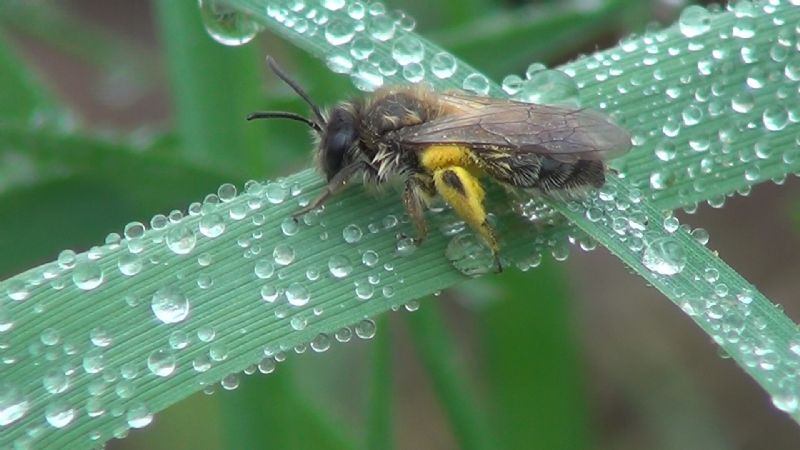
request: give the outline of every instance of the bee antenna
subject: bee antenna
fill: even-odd
[[[301,115],[292,112],[274,111],[264,111],[262,112],[254,112],[245,117],[248,121],[256,119],[284,118],[299,121],[305,123],[318,132],[322,134],[322,129],[319,124]]]
[[[320,130],[326,122],[319,108],[310,98],[299,85],[299,84],[290,78],[277,64],[271,56],[267,56],[266,59],[267,64],[270,68],[277,76],[294,90],[311,108],[317,121],[317,125],[315,129]]]

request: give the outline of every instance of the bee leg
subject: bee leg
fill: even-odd
[[[354,174],[363,169],[362,163],[355,163],[342,169],[332,177],[328,184],[318,196],[306,206],[297,211],[291,215],[292,219],[296,222],[301,217],[311,211],[321,206],[329,200],[334,195],[342,191]]]
[[[435,191],[430,180],[425,180],[418,176],[410,176],[406,182],[403,194],[403,203],[417,234],[414,240],[415,245],[419,245],[426,239],[428,232],[427,225],[423,213],[423,204],[426,198],[432,197]]]
[[[469,224],[471,228],[480,234],[493,254],[497,272],[502,272],[502,267],[499,256],[499,247],[494,232],[489,225],[486,219],[486,212],[483,206],[485,193],[477,178],[464,168],[457,166],[451,166],[434,171],[433,177],[436,191],[441,195],[446,202],[451,205],[457,214]]]

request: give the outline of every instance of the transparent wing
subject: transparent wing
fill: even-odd
[[[467,145],[478,153],[483,148],[496,150],[500,148],[512,153],[535,153],[565,162],[580,160],[604,160],[626,152],[632,146],[629,133],[613,123],[603,114],[591,110],[557,106],[541,105],[505,100],[448,93],[439,97],[445,116],[416,126],[407,127],[397,131],[395,137],[403,144],[422,147],[434,144],[460,144]]]

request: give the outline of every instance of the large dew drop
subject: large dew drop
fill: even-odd
[[[166,324],[177,323],[183,321],[188,316],[190,309],[190,304],[188,299],[180,289],[171,286],[162,288],[155,292],[152,297],[151,308],[157,319]]]
[[[164,377],[170,376],[175,371],[176,365],[176,360],[175,356],[171,351],[165,350],[154,350],[149,356],[147,360],[147,366],[151,373],[157,376]]]
[[[671,238],[659,238],[649,243],[646,247],[643,253],[642,262],[648,269],[658,274],[670,276],[681,272],[684,268],[687,262],[687,256],[682,246],[675,240]]]
[[[496,270],[494,260],[490,250],[472,234],[469,233],[465,234],[459,234],[450,240],[445,251],[445,255],[456,270],[469,277],[476,277],[485,274],[494,272]]]
[[[225,45],[233,46],[237,46],[245,44],[251,41],[261,29],[260,25],[250,17],[235,10],[222,1],[214,0],[198,0],[201,16],[204,24],[209,35],[218,42]]]

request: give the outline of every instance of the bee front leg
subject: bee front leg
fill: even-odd
[[[349,180],[358,172],[364,168],[363,164],[359,162],[350,165],[342,169],[332,177],[321,193],[312,201],[306,206],[292,214],[292,219],[296,221],[301,217],[311,211],[318,208],[328,201],[332,196],[340,192],[346,187]]]
[[[455,211],[470,227],[481,235],[492,253],[497,271],[501,273],[502,269],[499,254],[499,248],[495,234],[486,219],[486,212],[483,205],[485,193],[477,178],[464,168],[457,165],[436,170],[433,176],[436,190]]]
[[[417,234],[414,240],[415,245],[419,245],[426,239],[428,232],[427,224],[424,215],[423,205],[436,192],[429,177],[427,180],[420,176],[416,175],[412,175],[406,182],[403,194],[403,203]]]

